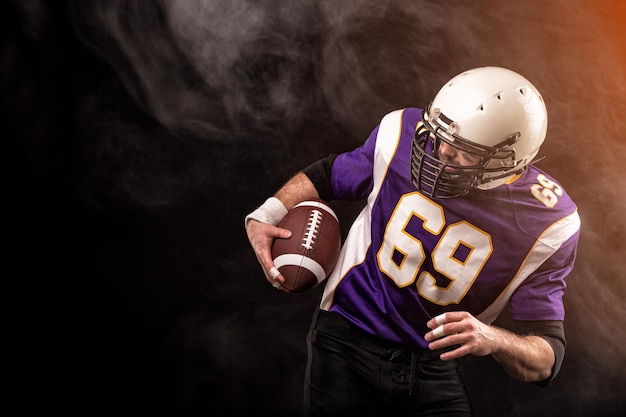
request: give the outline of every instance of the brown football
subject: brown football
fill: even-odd
[[[278,226],[290,230],[293,235],[288,239],[275,239],[272,248],[272,255],[275,265],[286,280],[283,286],[287,291],[295,293],[308,290],[316,286],[328,276],[336,264],[341,246],[341,231],[337,216],[327,203],[321,200],[307,200],[296,205],[287,213]]]

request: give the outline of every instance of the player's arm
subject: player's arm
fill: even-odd
[[[284,205],[288,209],[290,209],[300,202],[309,199],[319,198],[317,190],[307,175],[303,172],[299,172],[281,188],[275,193],[274,197],[278,198]]]
[[[267,279],[271,284],[278,287],[276,281],[284,284],[284,279],[274,267],[271,251],[272,242],[279,238],[290,238],[291,231],[276,227],[290,209],[300,202],[310,199],[321,198],[328,201],[333,197],[330,185],[330,172],[335,156],[331,156],[313,164],[296,174],[281,187],[277,192],[258,208],[247,216],[245,220],[245,225],[248,238]]]
[[[551,374],[548,378],[533,382],[540,386],[548,386],[560,371],[564,358],[566,347],[566,341],[564,327],[564,322],[560,320],[546,320],[544,321],[513,321],[513,331],[518,334],[524,336],[534,335],[543,339],[549,344],[554,354],[555,359],[551,370]]]
[[[451,360],[468,354],[479,356],[492,355],[503,367],[510,376],[521,381],[532,382],[544,381],[547,383],[555,376],[562,361],[565,339],[563,334],[562,321],[538,322],[528,325],[526,331],[534,333],[521,335],[495,326],[484,324],[467,312],[448,312],[430,320],[426,325],[432,330],[425,335],[425,339],[429,342],[429,348],[434,349],[449,347],[456,347],[440,355],[442,360]]]

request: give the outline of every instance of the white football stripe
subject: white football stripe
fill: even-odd
[[[314,260],[305,256],[296,254],[283,254],[274,259],[274,263],[276,267],[280,268],[280,267],[289,265],[303,267],[309,270],[316,276],[318,283],[324,280],[326,276],[325,272],[321,265]]]
[[[307,201],[309,200],[301,202],[293,207],[294,208],[302,206],[310,206],[323,209],[324,210],[330,214],[338,221],[338,218],[334,211],[327,205],[321,202],[317,201]]]

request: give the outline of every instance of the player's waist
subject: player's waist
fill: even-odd
[[[410,361],[412,355],[417,355],[422,361],[432,358],[437,358],[445,350],[432,350],[423,348],[401,345],[371,334],[365,331],[339,314],[322,310],[318,310],[316,320],[314,327],[318,332],[335,338],[347,344],[358,346],[363,349],[367,350],[374,354],[392,361]]]

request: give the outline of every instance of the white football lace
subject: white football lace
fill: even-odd
[[[319,210],[312,210],[311,213],[307,229],[303,239],[302,245],[305,249],[310,250],[312,249],[316,239],[317,231],[321,222],[322,214]]]

